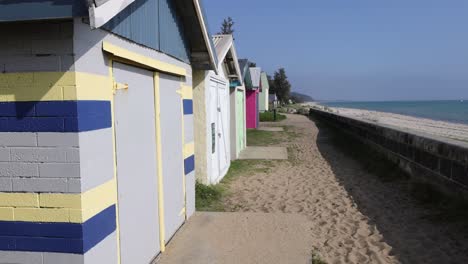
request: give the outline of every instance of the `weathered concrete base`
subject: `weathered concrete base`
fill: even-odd
[[[288,159],[288,155],[287,150],[285,147],[268,147],[252,146],[248,146],[247,148],[243,150],[240,154],[239,159],[244,160],[251,160],[255,159],[268,160],[286,160]]]
[[[295,214],[271,213],[205,213],[197,212],[176,235],[169,244],[165,252],[157,263],[164,264],[181,264],[190,263],[195,264],[226,263],[311,263],[312,239],[310,233],[310,223],[305,216]]]
[[[261,126],[257,129],[261,131],[277,132],[282,132],[284,131],[283,127],[271,127],[265,126]]]

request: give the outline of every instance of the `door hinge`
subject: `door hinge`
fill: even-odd
[[[179,217],[180,216],[184,215],[186,210],[185,207],[184,208],[183,207],[179,213]]]

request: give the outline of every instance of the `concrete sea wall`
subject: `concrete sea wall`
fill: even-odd
[[[448,139],[440,138],[411,131],[405,131],[398,128],[381,125],[343,116],[337,114],[314,109],[310,109],[309,115],[337,128],[341,131],[345,132],[384,154],[389,160],[397,164],[403,170],[409,174],[413,180],[430,184],[439,191],[452,197],[468,201],[468,144],[463,142],[455,141]]]

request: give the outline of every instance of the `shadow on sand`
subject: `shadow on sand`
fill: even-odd
[[[370,224],[375,226],[382,235],[385,242],[392,247],[391,255],[395,256],[401,263],[468,263],[468,218],[464,212],[463,217],[443,217],[448,211],[432,203],[423,203],[413,195],[411,184],[403,174],[392,170],[392,164],[385,164],[381,166],[382,170],[390,170],[379,173],[374,170],[370,173],[367,167],[371,164],[382,163],[383,159],[372,155],[369,149],[344,133],[340,132],[317,120],[313,120],[319,129],[317,144],[320,152],[332,169],[338,181],[345,189],[361,213],[368,217]],[[364,158],[354,154],[362,152],[370,154]],[[354,152],[345,151],[350,148],[354,148]]]

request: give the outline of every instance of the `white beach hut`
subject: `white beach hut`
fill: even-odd
[[[242,84],[240,70],[235,49],[232,35],[214,35],[213,41],[217,55],[218,63],[217,67],[218,73],[212,70],[208,71],[194,71],[194,81],[199,84],[194,90],[195,143],[195,152],[196,159],[195,164],[198,180],[206,184],[214,184],[219,182],[225,175],[229,169],[231,158],[231,117],[230,90],[231,84],[238,86]]]

